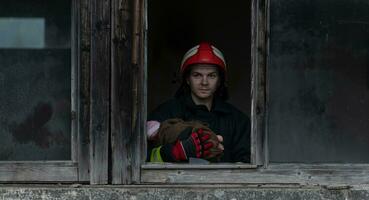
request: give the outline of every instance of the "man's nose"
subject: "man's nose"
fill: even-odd
[[[206,76],[202,78],[201,84],[206,85],[208,84],[208,80]]]

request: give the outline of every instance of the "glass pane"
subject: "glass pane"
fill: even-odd
[[[269,121],[268,125],[271,162],[333,163],[369,163],[369,36],[369,5],[366,0],[352,1],[339,0],[331,1],[282,1],[271,1],[271,56],[269,72]]]
[[[71,154],[71,94],[71,1],[55,1],[37,0],[33,1],[23,0],[14,1],[4,0],[0,9],[0,139],[0,161],[41,160],[71,160]]]
[[[45,44],[44,38],[45,38],[45,18],[6,18],[2,17],[0,20],[0,30],[1,34],[0,43],[0,48],[44,48]]]

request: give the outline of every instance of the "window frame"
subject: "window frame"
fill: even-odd
[[[145,184],[199,184],[203,183],[212,184],[243,184],[260,185],[264,184],[313,185],[327,186],[329,188],[344,187],[347,185],[356,185],[369,184],[369,164],[340,164],[336,163],[330,164],[325,163],[313,164],[285,163],[281,164],[273,163],[269,163],[268,154],[268,129],[267,125],[268,113],[268,81],[267,72],[269,48],[269,11],[270,0],[252,0],[251,7],[251,52],[252,66],[251,89],[252,106],[251,109],[251,164],[225,164],[203,165],[175,164],[166,163],[162,164],[149,163],[141,162],[141,168],[135,170],[140,171],[141,176],[140,183]],[[144,54],[141,58],[141,74],[145,76],[135,78],[141,81],[142,87],[140,87],[142,96],[136,97],[143,101],[143,109],[146,109],[146,90],[146,75],[147,63],[146,59],[147,9],[147,0],[142,0],[141,38],[136,38],[141,44]],[[140,123],[142,132],[137,134],[141,136],[141,144],[146,144],[144,130],[145,118],[141,119]],[[135,147],[146,153],[145,145]],[[142,113],[146,118],[146,110]]]
[[[72,46],[71,50],[72,60],[72,100],[72,159],[68,161],[0,161],[0,182],[89,182],[93,184],[108,184],[110,176],[112,184],[216,184],[249,184],[253,185],[272,184],[315,185],[352,185],[369,184],[369,164],[307,164],[287,163],[281,164],[269,163],[268,154],[268,122],[268,80],[267,73],[269,46],[269,0],[251,0],[251,57],[252,61],[251,94],[251,164],[217,164],[203,165],[146,163],[146,151],[147,81],[147,32],[148,28],[147,9],[148,0],[134,0],[130,1],[114,0],[105,1],[93,0],[72,0]],[[101,54],[107,55],[101,59]]]
[[[81,108],[83,97],[80,97],[80,92],[81,78],[87,78],[80,75],[81,71],[80,64],[87,64],[80,61],[80,27],[81,23],[86,23],[86,20],[80,18],[80,6],[82,5],[79,0],[71,0],[71,71],[71,151],[71,160],[29,161],[0,161],[0,183],[17,182],[80,182],[88,181],[88,165],[84,155],[80,153],[88,151],[88,145],[82,142],[82,140],[88,132],[81,129],[82,120],[80,118],[80,113],[88,112]]]
[[[141,167],[141,182],[150,183],[150,178],[145,177],[151,175],[151,173],[157,174],[158,171],[163,172],[167,170],[171,171],[182,170],[189,172],[197,172],[198,170],[205,173],[204,178],[208,170],[222,170],[222,173],[234,170],[255,170],[258,166],[263,164],[265,156],[263,152],[265,147],[263,137],[264,133],[263,126],[265,122],[265,117],[264,113],[265,107],[265,76],[267,49],[267,27],[268,19],[267,6],[269,1],[259,0],[253,0],[251,4],[251,45],[252,75],[251,80],[252,84],[251,99],[252,104],[251,111],[251,163],[243,164],[226,164],[228,163],[211,165],[173,164],[168,163],[162,164],[155,164],[142,162]],[[145,77],[137,77],[136,80],[141,80],[142,87],[140,88],[144,95],[140,97],[144,103],[141,108],[146,109],[141,112],[144,116],[140,124],[144,126],[147,113],[146,110],[147,103],[146,88],[147,58],[146,60],[147,36],[147,0],[141,1],[142,9],[140,21],[141,29],[141,37],[137,37],[136,40],[140,40],[141,45],[140,47],[144,52],[140,59],[141,69],[141,73]],[[142,137],[141,144],[146,144],[146,137]],[[140,147],[142,152],[146,152],[145,145]],[[142,132],[145,132],[145,128],[142,126]]]

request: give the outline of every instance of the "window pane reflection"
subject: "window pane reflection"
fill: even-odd
[[[71,94],[71,1],[60,0],[56,1],[36,0],[31,1],[25,0],[12,1],[8,0],[3,0],[0,9],[0,135],[0,161],[39,160],[71,160],[71,115]]]
[[[44,48],[45,44],[45,19],[41,18],[0,18],[0,31],[1,35],[0,40],[0,48]]]

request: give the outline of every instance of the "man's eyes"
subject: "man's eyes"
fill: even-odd
[[[199,78],[203,76],[202,74],[197,73],[193,73],[192,76],[196,78]],[[217,74],[215,73],[207,75],[209,78],[217,78]],[[205,74],[204,76],[206,76]]]
[[[216,78],[217,76],[217,74],[213,73],[215,74],[210,74],[209,77],[212,78]]]

